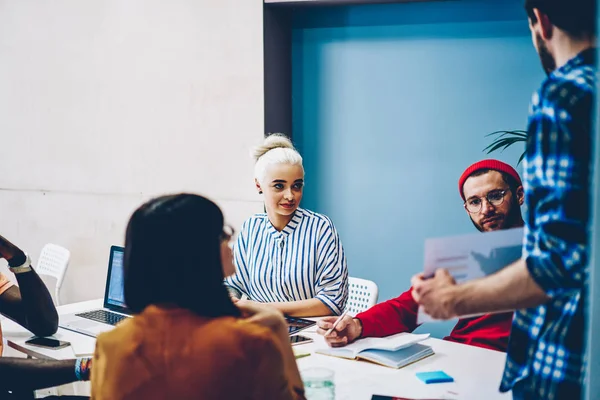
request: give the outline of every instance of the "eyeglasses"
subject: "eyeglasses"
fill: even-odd
[[[220,237],[222,241],[227,242],[231,241],[231,240],[235,234],[235,230],[232,226],[228,225],[225,225],[222,232]]]
[[[468,199],[464,204],[465,209],[472,214],[478,213],[481,211],[484,197],[488,203],[494,206],[498,206],[502,204],[504,200],[505,195],[510,189],[505,189],[503,190],[493,190],[489,192],[483,197],[473,197]]]

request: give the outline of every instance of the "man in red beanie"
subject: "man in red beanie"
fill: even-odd
[[[497,160],[483,160],[468,167],[459,179],[459,192],[464,202],[465,209],[476,228],[483,232],[523,226],[520,207],[523,203],[523,189],[519,175],[511,166]],[[331,347],[343,346],[359,338],[372,337],[382,337],[402,332],[410,332],[417,328],[417,319],[418,305],[413,298],[411,288],[398,297],[379,304],[353,317],[347,316],[336,325],[335,331],[324,338]],[[488,314],[472,318],[460,319],[446,340],[506,352],[513,313],[500,314]],[[337,317],[327,317],[318,321],[318,332],[323,335],[332,327]]]
[[[524,226],[520,208],[523,203],[523,189],[521,180],[516,170],[509,165],[497,160],[490,159],[480,161],[467,168],[461,176],[458,184],[459,192],[464,202],[465,209],[469,214],[474,225],[479,231],[483,232]],[[503,201],[510,196],[510,201]]]

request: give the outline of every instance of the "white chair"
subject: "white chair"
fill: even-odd
[[[52,277],[56,279],[55,292],[55,304],[60,306],[60,291],[70,259],[70,251],[67,249],[57,245],[48,243],[42,249],[35,271],[41,276],[43,275]]]
[[[349,292],[346,310],[350,315],[354,316],[358,313],[368,309],[377,303],[378,297],[378,288],[376,283],[372,281],[353,277],[349,277]]]

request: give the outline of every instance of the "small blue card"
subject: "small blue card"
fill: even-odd
[[[416,373],[417,378],[427,384],[452,382],[455,380],[450,376],[442,371],[432,371],[430,372],[424,372]]]

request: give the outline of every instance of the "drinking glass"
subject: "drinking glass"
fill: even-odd
[[[307,368],[301,372],[302,379],[304,384],[306,398],[309,400],[335,400],[335,394],[334,371],[326,368]]]

